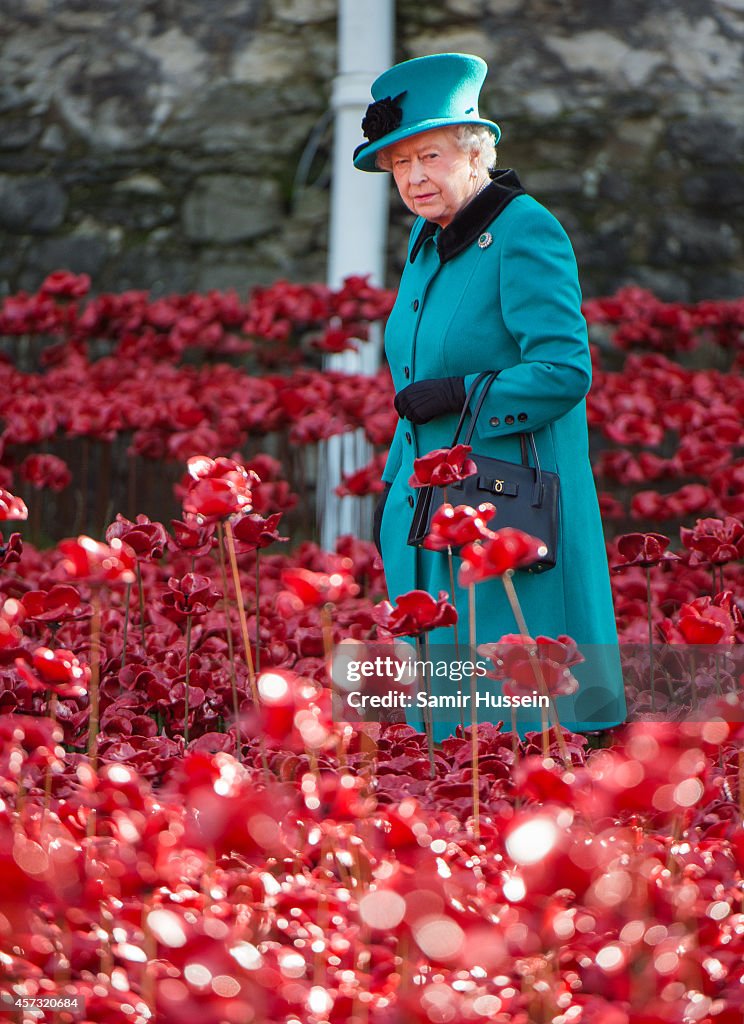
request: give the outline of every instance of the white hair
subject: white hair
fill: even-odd
[[[465,152],[476,152],[478,156],[478,170],[488,174],[496,165],[497,155],[495,137],[491,130],[484,125],[472,124],[460,124],[446,127],[442,130],[449,133],[457,145]],[[376,155],[376,164],[379,169],[387,171],[392,171],[392,162],[388,151],[389,146],[380,150]]]

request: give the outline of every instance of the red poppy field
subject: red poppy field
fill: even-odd
[[[312,513],[319,444],[331,436],[361,429],[376,452],[368,466],[347,476],[339,491],[352,503],[375,493],[396,420],[389,374],[366,377],[321,368],[321,354],[364,344],[373,323],[385,320],[394,296],[351,278],[341,290],[280,282],[243,300],[228,292],[152,299],[142,292],[90,297],[87,278],[59,271],[36,294],[7,296],[0,314],[0,1018],[18,1021],[192,1024],[457,1024],[482,1021],[525,1024],[739,1024],[744,1017],[744,666],[739,655],[744,637],[744,300],[670,305],[636,288],[586,302],[595,376],[587,407],[621,641],[630,652],[626,678],[630,722],[608,737],[587,739],[550,723],[520,741],[509,722],[462,727],[440,745],[402,722],[338,721],[332,651],[343,640],[396,653],[395,640],[454,622],[447,595],[387,595],[375,546],[354,536],[341,537],[334,552],[319,548]],[[430,537],[434,547],[464,544],[463,582],[499,574],[506,587],[528,548],[481,511],[445,508]],[[566,691],[579,656],[569,637],[527,638],[515,615],[494,672],[516,691],[535,664],[551,697]]]

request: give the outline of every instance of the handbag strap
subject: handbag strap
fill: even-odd
[[[467,415],[471,399],[479,384],[493,372],[496,376],[499,371],[481,371],[473,382],[470,387],[465,398],[453,439],[452,443],[450,447],[454,447],[458,443],[458,439]],[[482,397],[478,404],[478,411],[482,401]],[[484,395],[490,384],[484,389]]]
[[[478,375],[468,391],[453,440],[452,447],[456,444],[472,397],[478,385],[486,378],[486,382],[476,403],[464,442],[469,445],[474,433],[477,419],[488,393],[489,388],[499,375],[500,371],[484,371]],[[542,474],[533,432],[523,432],[519,434],[520,442],[522,463],[525,467],[529,467],[529,460],[527,448],[528,443],[533,457],[535,476],[535,485],[533,491],[532,506],[541,506],[543,499],[543,485]]]
[[[484,376],[488,378],[476,403],[464,442],[466,444],[470,444],[475,428],[477,419],[479,415],[491,385],[498,376],[500,371],[492,371]]]

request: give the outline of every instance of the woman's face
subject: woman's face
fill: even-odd
[[[463,151],[458,145],[451,131],[444,129],[434,129],[408,138],[387,148],[393,176],[403,201],[412,212],[438,224],[444,229],[455,215],[475,194],[478,184],[476,154]]]

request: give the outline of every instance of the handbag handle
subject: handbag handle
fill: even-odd
[[[497,376],[499,371],[481,371],[471,385],[465,398],[451,446],[452,448],[456,445],[469,408],[470,401],[478,386],[484,378],[493,375],[493,380]],[[479,410],[486,393],[490,385],[489,381],[477,405],[476,415]],[[469,443],[470,432],[465,443]]]
[[[452,443],[452,447],[456,445],[473,394],[480,383],[487,378],[485,385],[476,403],[464,442],[469,445],[475,429],[477,419],[487,395],[490,386],[499,375],[500,371],[483,371],[478,375],[468,391]],[[543,486],[542,475],[533,432],[523,432],[519,434],[521,450],[522,464],[529,468],[529,460],[527,450],[527,443],[529,443],[534,462],[535,482],[531,504],[534,508],[542,505],[544,491]]]

